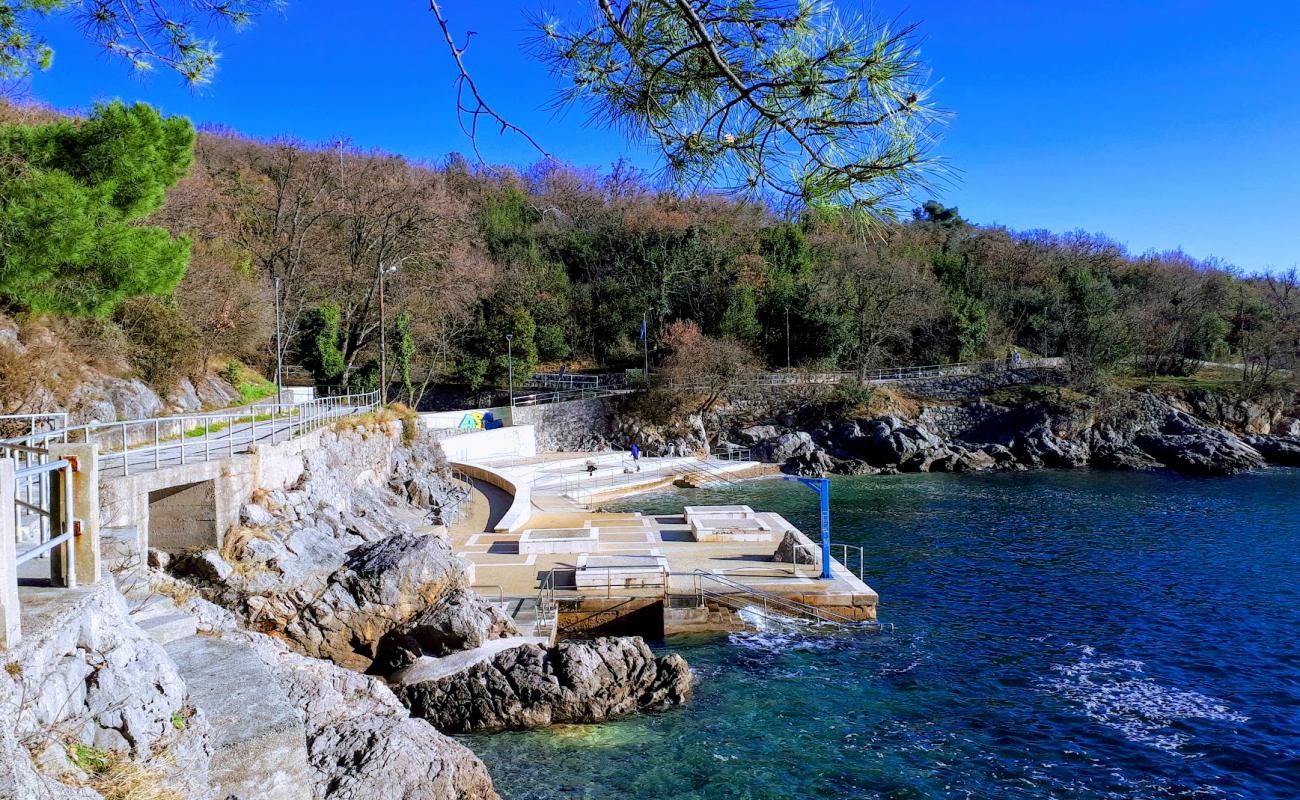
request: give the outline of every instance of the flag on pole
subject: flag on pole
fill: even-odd
[[[643,342],[646,341],[647,329],[646,315],[643,315],[643,319],[640,328],[639,337],[639,341]]]

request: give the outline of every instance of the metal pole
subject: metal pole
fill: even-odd
[[[816,479],[818,492],[820,497],[820,510],[822,553],[822,570],[821,579],[826,580],[831,579],[830,513],[829,508],[829,480],[825,478]]]
[[[789,306],[785,306],[785,331],[787,363],[787,370],[791,367],[790,327],[789,324]]]
[[[385,307],[385,278],[386,266],[381,263],[380,267],[379,286],[380,314],[381,359],[380,382],[380,400],[382,406],[386,399],[386,352]]]
[[[276,347],[276,371],[277,403],[283,402],[282,361],[282,334],[281,311],[281,279],[277,276],[274,281],[275,303]]]
[[[647,325],[648,319],[647,313],[643,312],[642,338],[643,344],[643,379],[648,381],[649,377],[648,360],[648,329]]]
[[[514,406],[513,381],[513,363],[512,348],[513,334],[507,334],[508,356],[508,380],[509,404],[512,409]]]

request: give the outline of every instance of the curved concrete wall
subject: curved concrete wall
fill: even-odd
[[[510,507],[494,527],[495,532],[514,532],[525,527],[531,515],[531,488],[529,484],[515,479],[504,470],[499,470],[479,463],[452,461],[452,465],[471,478],[483,481],[512,495],[512,501]]]
[[[463,433],[440,436],[439,441],[448,460],[473,462],[485,459],[504,457],[529,457],[537,454],[535,428],[531,424],[487,430],[469,430]]]

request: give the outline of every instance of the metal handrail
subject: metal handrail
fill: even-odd
[[[850,550],[857,550],[859,557],[859,568],[856,575],[860,580],[865,580],[865,564],[864,551],[861,546],[845,543],[831,542],[831,557],[853,573],[848,559]],[[792,547],[791,556],[791,563],[792,573],[798,574],[798,552],[807,552],[812,560],[811,564],[815,566],[820,560],[820,545],[816,544],[807,545],[796,542]],[[841,556],[836,559],[835,548],[840,548]]]
[[[864,383],[884,383],[927,378],[977,374],[1043,367],[1058,367],[1062,360],[1058,358],[1023,359],[1018,365],[1010,365],[1003,359],[932,365],[922,365],[880,369],[867,371],[862,376]],[[858,379],[857,371],[836,371],[819,373],[803,372],[781,372],[763,373],[751,378],[730,382],[736,388],[771,386],[811,386],[836,384],[840,381]],[[675,389],[698,390],[710,389],[714,387],[684,382],[667,382],[666,387]]]
[[[534,635],[548,637],[554,634],[558,627],[558,609],[555,599],[555,569],[546,572],[539,583],[539,588],[536,600],[536,617],[534,621]],[[550,633],[543,633],[549,624]]]
[[[729,604],[736,602],[732,599],[737,595],[751,599],[749,605],[758,602],[762,604],[765,616],[773,606],[787,613],[821,622],[842,625],[856,625],[861,623],[833,612],[735,581],[697,568],[693,573],[695,580],[697,596],[700,600],[700,605],[704,605],[705,597]],[[704,580],[713,581],[733,591],[727,592],[714,592],[704,588]]]
[[[376,392],[315,399],[299,403],[265,403],[226,413],[190,414],[89,423],[41,432],[0,442],[0,447],[38,446],[75,441],[90,442],[107,437],[109,446],[120,440],[120,448],[102,450],[98,458],[102,466],[119,465],[125,476],[130,474],[133,460],[138,464],[152,453],[153,469],[160,468],[165,452],[168,459],[176,457],[183,466],[190,459],[208,461],[216,457],[231,456],[268,437],[272,444],[318,430],[328,422],[378,407],[380,395]],[[214,454],[212,433],[227,434],[217,441]],[[144,442],[132,447],[133,431]],[[259,430],[259,423],[270,423]]]
[[[75,548],[70,545],[77,531],[74,515],[74,462],[68,459],[57,459],[33,464],[15,471],[15,496],[21,489],[29,489],[34,483],[40,493],[39,503],[31,503],[31,494],[15,511],[15,522],[19,524],[23,511],[35,513],[42,524],[38,525],[36,544],[15,554],[15,568],[33,559],[51,552],[57,547],[65,547],[66,582],[70,586],[76,586]],[[54,536],[54,526],[62,522],[61,532]],[[60,488],[62,492],[61,496],[56,490]]]
[[[502,586],[497,584],[474,584],[469,587],[471,590],[482,589],[495,589],[498,595],[497,604],[504,604],[504,590]]]

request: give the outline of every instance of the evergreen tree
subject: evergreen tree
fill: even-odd
[[[164,118],[144,103],[129,107],[116,102],[98,106],[84,122],[62,121],[41,126],[0,126],[0,297],[14,308],[43,313],[106,316],[130,296],[169,294],[184,275],[189,259],[189,239],[171,237],[164,229],[133,224],[162,207],[166,192],[189,170],[195,135],[190,121],[178,117]]]

